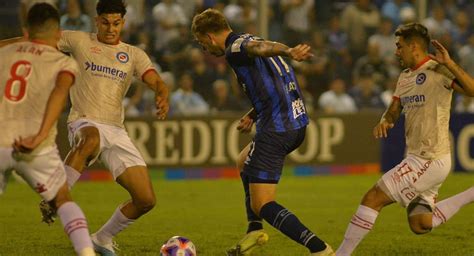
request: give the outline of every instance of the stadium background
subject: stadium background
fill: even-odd
[[[152,176],[172,179],[238,177],[238,171],[234,167],[234,161],[241,148],[249,142],[250,136],[240,134],[235,130],[236,122],[250,107],[225,61],[203,53],[192,39],[189,29],[192,17],[195,13],[210,7],[222,10],[235,31],[254,33],[270,40],[281,41],[291,46],[303,41],[312,46],[315,57],[306,63],[293,63],[304,92],[306,106],[312,120],[305,144],[288,158],[285,175],[377,173],[388,170],[403,157],[403,132],[399,124],[391,133],[391,138],[377,142],[371,135],[372,128],[389,102],[400,68],[393,53],[395,49],[393,31],[400,24],[412,21],[422,22],[430,29],[433,38],[440,40],[449,50],[452,57],[474,76],[474,45],[473,22],[469,15],[474,13],[474,2],[467,0],[408,1],[396,0],[367,0],[345,1],[309,0],[222,0],[129,0],[122,40],[144,49],[153,59],[161,75],[171,88],[169,120],[159,122],[153,118],[153,94],[138,81],[134,81],[124,101],[127,116],[125,124],[132,138],[152,170]],[[456,94],[453,98],[453,112],[451,124],[456,171],[474,172],[473,118],[474,100]],[[62,15],[62,28],[94,32],[95,0],[49,0],[57,5]],[[33,0],[0,2],[0,39],[21,35],[22,14]],[[112,178],[100,163],[84,174],[82,180],[108,180]],[[58,141],[63,157],[69,149],[65,125],[67,110],[59,124],[60,132]],[[334,101],[336,94],[345,100]]]
[[[393,57],[393,39],[390,35],[395,26],[382,25],[414,19],[431,24],[436,38],[449,48],[451,54],[470,74],[474,76],[474,46],[472,17],[474,6],[473,0],[417,1],[371,1],[371,7],[362,12],[354,6],[356,1],[302,0],[221,1],[213,0],[175,0],[187,20],[179,26],[171,25],[178,15],[171,11],[157,11],[179,35],[167,43],[157,44],[156,39],[167,32],[158,31],[158,21],[153,18],[153,10],[161,1],[129,0],[128,27],[122,40],[143,47],[159,64],[161,74],[176,91],[193,80],[195,92],[202,94],[209,107],[177,105],[167,121],[157,121],[153,116],[152,94],[136,81],[124,103],[127,107],[127,129],[150,166],[159,206],[116,238],[121,250],[119,255],[157,255],[161,244],[173,235],[185,235],[197,245],[199,255],[220,255],[245,232],[246,223],[242,189],[233,161],[240,148],[248,142],[250,136],[237,134],[235,123],[249,107],[223,60],[202,54],[189,35],[189,23],[193,13],[212,6],[226,11],[234,30],[262,34],[266,38],[294,45],[294,41],[307,41],[314,49],[315,59],[296,67],[301,85],[305,86],[305,99],[312,121],[305,144],[289,158],[279,187],[278,200],[292,209],[310,227],[335,248],[340,244],[349,220],[365,192],[380,177],[380,173],[399,161],[403,155],[403,133],[399,122],[386,141],[374,140],[371,134],[372,128],[380,117],[391,94],[399,68]],[[355,252],[354,256],[383,255],[441,255],[473,255],[474,220],[472,214],[474,205],[464,208],[445,225],[424,237],[412,234],[406,223],[405,210],[400,207],[386,207],[373,229]],[[58,222],[52,226],[42,225],[37,207],[39,199],[28,186],[11,181],[5,194],[0,197],[0,255],[72,255],[72,249]],[[451,124],[456,173],[450,176],[440,189],[440,200],[457,193],[472,185],[474,168],[472,139],[474,102],[470,99],[455,94]],[[79,182],[71,192],[86,214],[91,232],[97,230],[128,195],[124,190],[112,182]],[[26,4],[34,0],[0,0],[0,39],[21,35],[20,23],[21,3]],[[256,255],[273,256],[306,255],[307,251],[265,224],[271,239]],[[320,100],[325,91],[345,91],[354,101],[357,109],[343,104],[336,105]],[[93,17],[95,0],[84,0],[82,21],[64,19],[69,28],[88,29],[87,17]],[[110,180],[109,174],[99,165],[83,174],[84,180]],[[60,133],[58,140],[63,157],[68,148],[65,125],[66,111],[59,123]],[[74,1],[50,0],[58,5],[62,13],[75,13]],[[316,174],[366,173],[370,175],[311,175]],[[446,16],[436,23],[432,18],[440,12]],[[221,104],[226,87],[230,97]],[[283,7],[290,2],[309,5]],[[385,58],[376,57],[383,50]]]

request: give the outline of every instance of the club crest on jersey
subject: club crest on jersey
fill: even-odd
[[[123,52],[118,52],[116,56],[117,60],[122,63],[127,63],[129,61],[129,57],[127,53]]]
[[[426,74],[422,73],[421,73],[417,75],[416,80],[416,84],[419,85],[423,84],[425,82],[426,78]]]

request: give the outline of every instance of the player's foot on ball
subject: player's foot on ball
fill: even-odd
[[[56,211],[49,203],[44,200],[42,200],[39,205],[40,210],[42,215],[42,222],[44,222],[49,225],[50,225],[55,222],[54,221],[56,216]]]
[[[329,246],[326,242],[325,245],[326,243],[326,249],[323,250],[323,251],[312,253],[311,256],[336,256],[335,252],[333,250],[330,245]]]
[[[117,250],[117,244],[113,243],[115,242],[107,243],[101,243],[97,238],[96,234],[95,233],[91,235],[91,239],[94,247],[94,251],[99,254],[103,256],[116,256],[115,250]]]
[[[251,232],[250,232],[243,237],[236,245],[227,250],[227,255],[230,256],[242,256],[251,255],[251,252],[256,248],[263,245],[268,241],[269,237],[267,233],[265,231],[261,230],[256,230]]]

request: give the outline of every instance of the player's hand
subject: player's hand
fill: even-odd
[[[373,130],[374,137],[377,139],[380,138],[387,138],[388,135],[387,134],[388,129],[390,129],[394,127],[394,123],[390,123],[384,120],[383,120],[375,126]]]
[[[440,43],[436,40],[432,40],[431,42],[432,44],[435,48],[435,55],[431,54],[429,56],[433,59],[441,64],[446,64],[452,60],[446,48]]]
[[[168,95],[168,90],[166,86],[161,86],[160,90],[156,92],[155,97],[155,103],[157,110],[156,114],[158,118],[162,120],[165,119],[169,110]]]
[[[254,123],[252,118],[251,118],[247,115],[245,115],[245,116],[241,118],[237,127],[238,130],[243,133],[250,133],[252,129],[253,123]]]
[[[43,139],[38,136],[31,136],[24,138],[20,137],[17,139],[15,139],[13,144],[12,145],[14,152],[21,153],[29,153],[35,149],[43,140]]]
[[[308,45],[304,44],[300,44],[296,46],[288,49],[288,55],[294,60],[298,61],[302,61],[310,59],[313,55],[311,52],[311,47]]]

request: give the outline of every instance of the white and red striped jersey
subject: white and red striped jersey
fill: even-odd
[[[45,113],[47,102],[52,91],[56,85],[56,80],[59,73],[64,72],[71,73],[75,78],[78,72],[78,66],[74,59],[62,53],[55,48],[47,45],[33,42],[19,42],[0,48],[0,87],[0,93],[2,93],[0,100],[0,131],[2,131],[0,138],[0,147],[7,147],[11,146],[14,140],[20,136],[24,137],[36,134],[39,130]],[[41,145],[51,145],[55,143],[55,137],[57,133],[56,126],[53,126],[47,138]]]
[[[123,127],[124,113],[122,101],[131,84],[132,75],[142,79],[146,72],[155,70],[154,66],[149,58],[144,51],[134,46],[121,42],[115,45],[104,44],[98,41],[96,34],[77,31],[63,31],[61,39],[57,47],[62,51],[69,53],[77,60],[80,70],[80,74],[78,78],[77,85],[71,89],[72,108],[67,122],[71,122],[81,118],[89,119],[97,122],[116,126]]]
[[[407,147],[407,153],[415,155],[425,159],[434,159],[446,154],[450,154],[449,125],[451,102],[453,89],[452,88],[454,76],[446,67],[431,59],[427,58],[417,68],[404,70],[400,75],[394,95],[395,99],[400,100],[405,116],[405,135]]]

